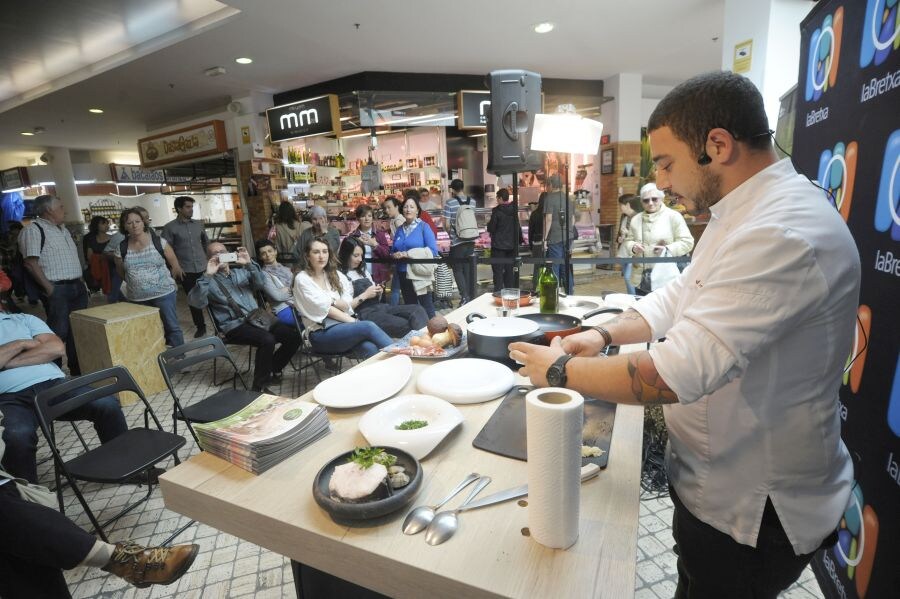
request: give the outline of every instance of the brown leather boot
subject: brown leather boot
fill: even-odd
[[[146,547],[130,542],[117,543],[109,563],[101,569],[120,577],[139,588],[146,588],[153,584],[169,585],[179,579],[188,569],[195,559],[199,549],[198,544],[188,544],[169,547]]]

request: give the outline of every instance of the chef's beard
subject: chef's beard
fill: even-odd
[[[721,177],[710,172],[709,170],[700,168],[700,178],[697,191],[688,199],[694,208],[688,212],[696,214],[706,211],[711,206],[718,202],[722,198],[721,187]]]

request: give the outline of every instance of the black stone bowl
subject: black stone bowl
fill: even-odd
[[[370,499],[355,503],[337,501],[331,497],[329,490],[329,482],[335,467],[346,463],[354,451],[349,451],[336,457],[326,464],[316,475],[313,485],[313,495],[316,503],[326,511],[336,523],[365,527],[367,522],[401,510],[411,503],[421,486],[423,477],[421,465],[413,456],[400,449],[383,447],[386,452],[397,457],[396,465],[404,467],[406,473],[410,478],[410,482],[402,488],[392,490],[390,495],[386,484],[380,485]]]

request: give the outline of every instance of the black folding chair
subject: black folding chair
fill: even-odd
[[[35,399],[35,408],[40,426],[54,456],[57,494],[61,512],[64,513],[60,474],[65,477],[101,539],[108,541],[104,528],[150,498],[154,485],[152,471],[155,465],[171,456],[178,462],[176,453],[186,442],[182,436],[164,431],[143,392],[126,368],[118,366],[75,378],[39,392]],[[56,444],[54,422],[71,412],[93,401],[123,391],[134,392],[144,404],[145,422],[149,413],[158,429],[134,428],[97,447],[88,450],[69,460],[64,460]],[[89,507],[76,481],[115,484],[125,483],[146,471],[147,493],[143,498],[125,507],[117,514],[101,525]],[[61,397],[83,387],[88,388],[69,398]]]
[[[173,399],[174,404],[173,415],[173,431],[177,432],[177,421],[181,420],[186,423],[191,434],[199,444],[199,440],[190,423],[207,423],[226,417],[239,411],[259,397],[260,393],[249,390],[231,355],[226,349],[222,340],[216,337],[199,339],[170,349],[158,355],[158,363],[163,377]],[[234,372],[234,383],[233,388],[218,391],[198,402],[185,406],[176,392],[173,377],[185,369],[197,364],[211,360],[215,363],[219,357],[230,364]],[[238,378],[243,386],[243,390],[235,388]]]
[[[207,305],[207,312],[210,319],[217,338],[221,339],[223,344],[227,343],[225,334],[220,328],[218,323],[215,319],[211,308]],[[252,368],[252,359],[254,346],[232,343],[230,344],[249,348],[248,350],[247,368],[239,373],[246,374],[250,372]],[[216,382],[217,363],[213,361],[213,385],[216,386],[222,385],[227,379],[220,382]]]
[[[299,366],[294,368],[298,371],[299,383],[300,383],[299,394],[303,393],[302,377],[304,368],[311,367],[319,383],[322,379],[315,365],[324,363],[325,359],[335,360],[338,364],[338,368],[341,369],[344,359],[359,359],[350,353],[331,353],[314,351],[308,336],[305,332],[305,328],[302,323],[302,318],[298,311],[294,307],[295,326],[301,337],[302,341],[297,353],[300,357]]]

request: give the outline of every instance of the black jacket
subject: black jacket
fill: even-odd
[[[523,243],[524,239],[516,208],[513,203],[497,205],[492,211],[491,217],[487,227],[487,230],[491,237],[491,247],[502,250],[511,250],[515,249],[517,243]]]

